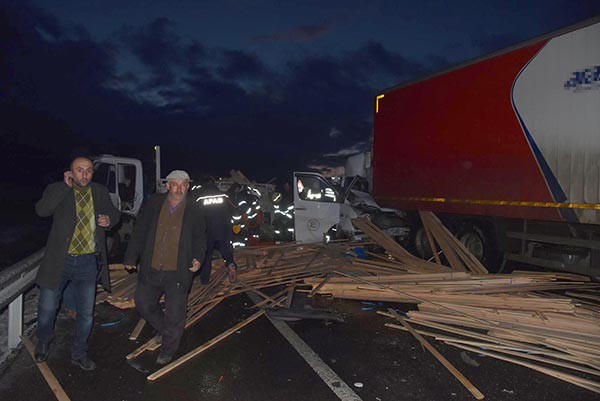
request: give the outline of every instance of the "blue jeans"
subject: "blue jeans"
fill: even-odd
[[[75,256],[67,255],[64,268],[61,275],[58,287],[54,290],[40,287],[40,296],[38,306],[38,325],[37,332],[38,340],[43,343],[48,343],[54,338],[54,324],[63,291],[69,282],[72,288],[77,315],[75,324],[77,329],[72,344],[71,359],[79,359],[87,355],[87,341],[93,325],[93,312],[95,303],[96,283],[98,268],[97,258],[95,254]]]
[[[62,305],[64,310],[70,310],[75,311],[76,309],[76,305],[74,292],[72,284],[68,283],[62,294]]]

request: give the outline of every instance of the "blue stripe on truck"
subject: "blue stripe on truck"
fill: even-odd
[[[554,174],[549,166],[542,153],[529,131],[520,114],[517,109],[511,95],[511,100],[517,117],[529,143],[535,157],[553,196],[555,202],[562,203],[566,201],[567,197]],[[567,222],[580,222],[575,212],[571,209],[558,209],[561,215]]]

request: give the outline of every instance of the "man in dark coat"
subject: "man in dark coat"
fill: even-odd
[[[35,351],[35,359],[39,362],[45,361],[49,353],[49,347],[54,335],[54,323],[59,303],[66,285],[70,283],[73,288],[76,312],[76,331],[73,341],[71,353],[72,362],[85,370],[93,370],[96,366],[87,354],[87,340],[92,328],[97,278],[100,273],[103,286],[110,291],[105,233],[118,223],[121,213],[113,206],[107,188],[91,181],[93,174],[93,163],[89,158],[80,157],[73,160],[69,171],[64,172],[63,181],[49,185],[35,206],[36,212],[41,217],[53,216],[53,222],[46,246],[45,253],[37,274],[36,281],[40,288],[40,296],[38,306],[38,341]]]
[[[224,262],[227,267],[230,281],[235,281],[235,274],[236,270],[234,262],[232,243],[232,206],[226,194],[220,191],[212,180],[209,179],[204,182],[199,189],[193,193],[197,203],[203,210],[206,221],[207,241],[206,254],[200,270],[200,278],[202,284],[209,284],[212,267],[213,251],[218,250]]]
[[[204,216],[195,201],[187,196],[189,185],[189,176],[185,171],[175,170],[167,176],[167,194],[157,194],[152,197],[139,216],[125,255],[124,264],[127,269],[134,269],[139,262],[138,281],[134,298],[138,312],[162,337],[161,351],[157,359],[157,364],[165,364],[171,361],[178,348],[185,325],[188,293],[190,289],[194,273],[199,270],[206,250],[206,238]],[[163,293],[165,297],[164,312],[159,301]]]

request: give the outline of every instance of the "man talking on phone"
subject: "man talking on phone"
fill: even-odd
[[[58,307],[65,287],[69,282],[73,290],[76,312],[75,330],[71,350],[71,362],[84,370],[94,370],[96,366],[87,353],[88,348],[87,341],[92,328],[97,278],[99,274],[102,279],[102,285],[110,291],[105,234],[119,221],[120,212],[112,205],[107,188],[91,181],[94,173],[92,161],[85,157],[77,157],[71,162],[70,170],[64,172],[63,181],[48,185],[41,198],[35,206],[36,213],[41,217],[52,217],[53,221],[45,252],[37,274],[36,281],[40,288],[38,307],[37,345],[35,351],[36,362],[43,362],[48,358],[51,342],[54,336],[54,324]]]

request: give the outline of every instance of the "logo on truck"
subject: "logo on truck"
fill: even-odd
[[[575,92],[586,90],[600,89],[600,66],[592,66],[579,71],[575,71],[571,73],[571,77],[564,83],[564,88],[567,90],[572,90]]]

